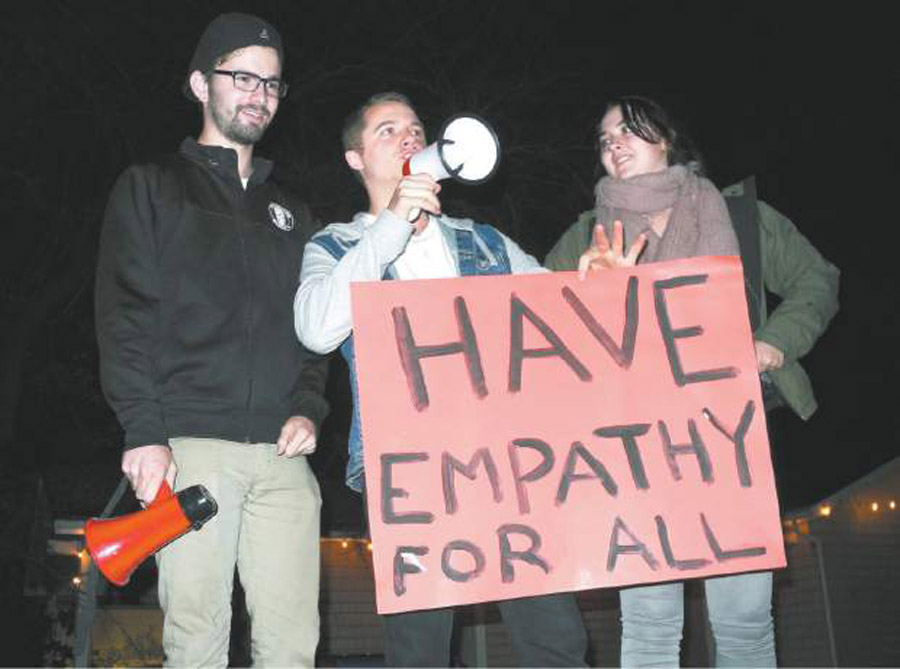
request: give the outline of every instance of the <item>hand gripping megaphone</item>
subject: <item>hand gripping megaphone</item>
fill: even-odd
[[[146,509],[116,518],[88,520],[85,526],[85,538],[87,547],[94,562],[108,580],[118,586],[127,584],[133,571],[148,557],[170,542],[178,538],[191,529],[198,529],[217,512],[217,503],[202,485],[191,486],[174,495],[167,482],[163,481],[155,499]]]
[[[487,180],[495,171],[499,162],[499,142],[493,129],[484,121],[475,115],[466,113],[456,115],[447,120],[443,126],[437,140],[426,148],[410,157],[403,165],[403,176],[426,172],[437,180],[452,178],[463,183],[476,184]]]

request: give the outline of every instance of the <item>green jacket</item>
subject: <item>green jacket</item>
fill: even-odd
[[[798,361],[810,350],[838,310],[839,270],[825,259],[788,219],[766,203],[756,198],[755,180],[751,177],[722,191],[740,243],[751,320],[755,338],[773,345],[785,354],[785,364],[779,369],[768,372],[786,403],[805,421],[817,408],[811,382]],[[578,219],[559,239],[545,259],[545,267],[556,271],[577,269],[578,259],[590,242],[594,219],[593,209],[581,214]],[[765,295],[766,290],[782,299],[771,314],[767,314]]]

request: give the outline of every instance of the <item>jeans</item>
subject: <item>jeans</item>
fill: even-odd
[[[772,572],[758,572],[709,578],[704,581],[707,609],[715,643],[715,667],[776,667],[773,619],[771,612],[772,590]],[[625,667],[677,667],[679,663],[684,614],[683,582],[674,582],[656,585],[625,588],[620,591],[622,630],[621,665]]]

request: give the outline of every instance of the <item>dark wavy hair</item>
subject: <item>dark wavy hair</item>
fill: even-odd
[[[609,101],[606,106],[604,115],[617,106],[621,109],[624,122],[631,132],[648,143],[657,144],[664,141],[667,146],[667,161],[669,165],[684,165],[701,175],[705,173],[705,167],[702,158],[695,144],[679,125],[663,107],[651,99],[639,96],[620,96]],[[599,138],[600,128],[598,123],[597,133]],[[604,172],[601,164],[600,173]]]

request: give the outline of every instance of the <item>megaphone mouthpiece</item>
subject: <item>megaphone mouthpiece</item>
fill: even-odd
[[[217,513],[218,507],[216,501],[209,493],[205,487],[201,485],[195,485],[180,491],[176,496],[183,511],[186,517],[191,523],[192,529],[199,530],[205,522]]]

